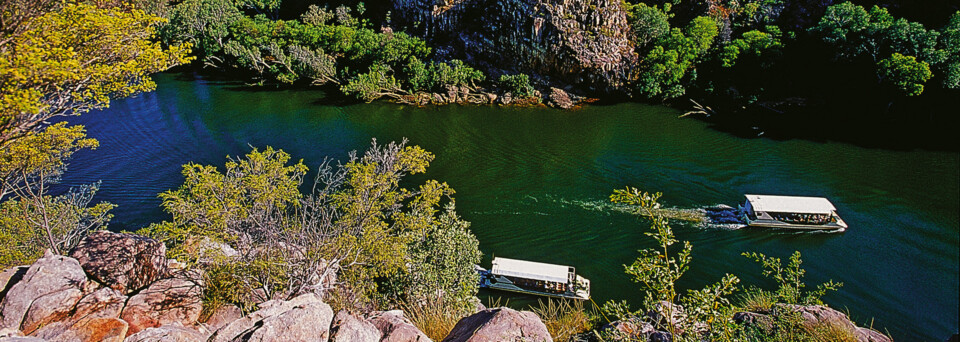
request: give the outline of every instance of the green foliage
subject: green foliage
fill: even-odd
[[[951,89],[955,89],[960,88],[960,10],[952,14],[947,25],[942,29],[942,33],[940,37],[940,43],[947,56],[945,63],[941,64],[941,71],[944,76],[943,83],[944,87]]]
[[[384,96],[389,96],[397,94],[401,91],[400,84],[394,77],[392,71],[388,66],[380,64],[371,65],[369,72],[357,76],[341,87],[341,91],[349,95],[353,95],[360,99],[370,102]]]
[[[815,290],[809,291],[804,290],[806,284],[802,281],[806,271],[801,266],[802,263],[800,251],[795,251],[791,256],[789,262],[786,266],[782,265],[780,258],[768,257],[761,253],[743,253],[744,256],[754,260],[761,264],[763,275],[776,281],[779,287],[772,293],[776,296],[778,302],[793,304],[823,304],[821,298],[828,291],[834,291],[841,287],[843,283],[836,283],[832,281],[818,285]]]
[[[24,23],[25,30],[12,34],[4,31],[0,40],[0,144],[32,132],[53,116],[78,114],[108,106],[110,98],[123,97],[150,90],[156,86],[148,75],[187,61],[189,44],[173,46],[163,50],[158,44],[149,41],[160,18],[150,16],[138,10],[102,9],[91,5],[67,3],[55,11],[45,13]]]
[[[863,56],[869,57],[875,62],[890,54],[897,53],[905,55],[916,56],[922,61],[932,64],[939,64],[946,56],[945,52],[936,48],[939,32],[925,29],[922,24],[901,18],[895,18],[884,8],[875,5],[870,11],[850,2],[845,2],[828,7],[826,12],[817,25],[809,29],[825,42],[833,46],[837,51],[837,57],[842,60],[850,60]]]
[[[769,66],[772,60],[780,56],[783,45],[780,39],[781,35],[781,31],[775,26],[769,26],[766,32],[754,30],[743,33],[742,38],[735,39],[727,45],[723,47],[723,51],[720,55],[723,67],[733,67],[740,59],[747,58],[757,60],[761,66]]]
[[[172,221],[152,225],[144,232],[159,239],[167,244],[169,256],[184,262],[195,262],[199,256],[188,242],[194,239],[208,238],[214,241],[232,242],[246,235],[267,229],[267,225],[276,224],[272,220],[286,211],[289,207],[296,206],[301,195],[298,189],[307,170],[301,161],[289,166],[290,155],[284,152],[269,147],[262,152],[255,149],[243,158],[228,158],[223,174],[215,167],[190,163],[183,166],[184,183],[178,189],[164,192],[159,195],[164,211],[172,215]]]
[[[698,290],[689,290],[685,296],[679,299],[675,283],[688,269],[691,259],[692,245],[686,241],[675,257],[671,255],[671,246],[679,241],[675,237],[667,219],[655,211],[659,206],[658,200],[662,194],[642,192],[635,188],[628,187],[624,189],[617,189],[610,197],[612,202],[636,206],[637,212],[649,217],[652,223],[650,232],[644,233],[657,241],[658,247],[640,250],[641,255],[630,265],[625,267],[626,273],[631,275],[633,281],[641,284],[645,295],[645,306],[650,307],[662,302],[675,303],[679,300],[687,309],[688,314],[678,320],[670,319],[666,327],[675,337],[681,332],[696,332],[695,325],[705,321],[709,326],[708,333],[712,335],[729,335],[729,301],[725,298],[735,291],[740,279],[727,273],[720,282]],[[610,304],[604,307],[618,316],[629,310],[626,305]],[[672,317],[672,306],[667,306],[665,315]]]
[[[928,63],[919,61],[914,56],[905,56],[895,52],[890,58],[884,59],[878,62],[878,75],[884,83],[891,85],[900,93],[909,96],[916,96],[921,94],[924,89],[924,83],[933,76]]]
[[[671,30],[669,35],[661,39],[645,56],[642,62],[642,70],[635,86],[638,92],[644,96],[651,98],[672,98],[685,94],[685,89],[681,81],[688,75],[692,76],[696,64],[712,45],[715,38],[718,34],[718,25],[713,19],[706,17],[696,17],[687,27],[684,32],[676,28]]]
[[[534,89],[530,83],[530,79],[528,75],[520,73],[522,74],[510,75],[501,75],[498,82],[500,87],[518,97],[530,97],[534,96]]]
[[[299,189],[308,169],[300,162],[292,163],[285,152],[268,148],[262,152],[256,149],[242,158],[228,158],[224,173],[212,166],[184,165],[185,182],[179,189],[161,193],[164,210],[172,215],[172,220],[152,225],[140,232],[159,239],[167,243],[169,256],[207,270],[206,298],[209,309],[231,302],[247,309],[270,298],[289,298],[307,292],[325,293],[335,287],[339,290],[338,304],[347,307],[375,305],[377,301],[398,294],[411,301],[434,297],[439,289],[446,304],[466,307],[466,299],[476,293],[477,281],[473,266],[480,258],[476,238],[468,231],[468,224],[455,215],[452,205],[441,214],[439,206],[454,193],[446,184],[430,180],[415,188],[400,187],[403,176],[424,172],[434,156],[420,148],[391,143],[385,146],[373,145],[362,158],[352,157],[348,163],[334,165],[327,161],[320,166],[312,194],[302,194]],[[400,289],[391,293],[379,290],[378,282],[400,284]],[[216,252],[226,247],[238,251],[232,256]]]
[[[88,232],[99,229],[105,229],[112,216],[109,212],[115,205],[105,202],[90,206],[91,201],[100,184],[71,189],[68,193],[57,196],[46,195],[33,197],[25,196],[7,200],[0,204],[0,268],[30,264],[43,255],[45,249],[49,249],[55,253],[65,253],[72,249]]]
[[[411,91],[417,92],[444,91],[446,86],[462,87],[460,86],[475,87],[477,83],[485,80],[485,75],[481,72],[467,65],[459,60],[452,60],[448,63],[440,62],[432,62],[428,65],[415,57],[411,58],[404,70],[407,76],[406,81]]]
[[[222,50],[230,33],[229,28],[241,19],[242,15],[233,0],[186,0],[171,8],[168,15],[168,24],[161,27],[159,31],[159,38],[168,45],[173,45],[179,42],[188,42],[197,48],[204,57],[214,56]]]
[[[451,203],[434,223],[420,235],[416,236],[408,245],[409,260],[406,271],[392,278],[395,287],[400,289],[400,296],[407,302],[414,302],[438,297],[449,302],[446,306],[458,306],[462,309],[469,309],[475,304],[466,300],[476,295],[479,278],[474,268],[480,261],[482,254],[479,249],[479,242],[469,230],[469,223],[457,216]]]
[[[665,37],[670,33],[670,27],[669,20],[672,16],[669,12],[671,5],[667,2],[662,10],[656,6],[650,6],[642,2],[635,4],[624,3],[624,7],[634,35],[634,41],[638,47],[646,46],[651,43],[659,41]]]
[[[52,196],[47,193],[50,185],[58,181],[72,155],[79,150],[97,147],[96,140],[87,138],[83,126],[69,126],[64,122],[49,124],[55,116],[77,115],[109,106],[110,99],[152,90],[155,86],[148,75],[188,61],[189,44],[171,46],[165,49],[150,40],[156,26],[162,19],[128,7],[99,7],[86,3],[43,1],[11,2],[0,14],[0,131],[0,232],[0,264],[6,266],[31,262],[48,249],[58,254],[67,252],[90,231],[104,227],[111,217],[112,204],[102,203],[90,206],[98,184],[73,189],[62,195]]]
[[[739,307],[740,307],[747,311],[754,312],[769,312],[777,302],[778,298],[774,292],[765,291],[754,287],[752,287],[744,291],[745,292],[740,296]]]

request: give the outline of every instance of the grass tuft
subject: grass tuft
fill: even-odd
[[[442,341],[451,331],[459,320],[471,313],[464,309],[463,305],[453,304],[448,301],[440,299],[429,299],[416,303],[409,303],[402,305],[402,309],[413,324],[431,339],[435,341]]]
[[[583,302],[578,300],[558,300],[548,299],[546,302],[542,301],[538,301],[538,306],[532,306],[531,310],[539,316],[546,326],[548,331],[554,340],[560,342],[573,340],[573,338],[582,333],[590,330],[591,326],[590,316],[585,310],[583,306]]]
[[[747,290],[739,297],[740,301],[740,306],[743,310],[753,312],[769,312],[777,301],[776,295],[774,293],[755,288],[751,288]]]

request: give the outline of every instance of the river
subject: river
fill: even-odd
[[[62,181],[67,186],[103,180],[97,199],[118,203],[111,229],[131,230],[168,218],[160,209],[157,194],[181,184],[180,165],[191,162],[223,166],[226,155],[243,155],[252,146],[282,148],[314,169],[326,155],[344,160],[350,150],[364,150],[374,137],[383,142],[406,138],[437,156],[425,176],[449,183],[456,191],[457,211],[472,224],[488,267],[492,255],[577,266],[578,273],[592,280],[594,300],[626,299],[637,307],[643,297],[622,269],[653,241],[642,234],[649,228],[642,220],[610,209],[607,198],[613,189],[628,186],[664,193],[661,202],[670,207],[691,208],[721,203],[735,205],[747,193],[825,196],[832,201],[851,228],[843,233],[801,233],[747,229],[729,230],[674,224],[679,239],[693,242],[693,265],[679,284],[684,288],[698,288],[716,281],[727,272],[740,276],[743,285],[771,286],[756,263],[740,255],[750,250],[786,259],[795,250],[801,251],[810,286],[832,279],[845,285],[823,299],[832,306],[849,312],[857,323],[888,330],[896,340],[943,340],[958,331],[958,257],[960,245],[960,155],[956,152],[898,151],[860,147],[841,143],[741,138],[712,129],[706,122],[678,118],[676,109],[638,104],[596,105],[573,111],[533,108],[454,106],[420,108],[387,104],[331,104],[320,91],[253,88],[234,83],[210,80],[193,74],[159,74],[157,91],[113,102],[111,108],[69,120],[84,125],[101,144],[97,150],[78,153]],[[529,303],[529,298],[514,297],[510,303]]]

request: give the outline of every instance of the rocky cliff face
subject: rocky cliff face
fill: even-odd
[[[437,51],[443,57],[462,58],[472,65],[485,69],[493,76],[523,72],[547,85],[568,86],[583,92],[604,93],[614,91],[626,83],[637,58],[629,37],[630,31],[626,16],[619,0],[393,0],[395,11],[393,16],[395,24],[431,41],[437,46],[446,46]]]

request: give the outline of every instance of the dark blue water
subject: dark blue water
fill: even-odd
[[[578,272],[592,280],[595,300],[626,299],[639,306],[642,294],[623,272],[641,248],[653,246],[642,220],[608,209],[607,198],[613,189],[629,185],[650,191],[663,191],[665,205],[688,208],[720,203],[737,204],[745,192],[829,197],[851,227],[846,233],[830,234],[711,229],[677,224],[677,235],[694,244],[694,264],[681,281],[683,288],[698,288],[718,280],[726,271],[738,275],[745,284],[772,285],[760,276],[759,266],[739,254],[750,250],[784,258],[800,249],[811,285],[831,279],[845,283],[842,289],[823,298],[832,306],[849,311],[856,322],[889,331],[897,340],[943,340],[958,330],[958,257],[960,246],[960,154],[954,152],[896,151],[863,148],[845,144],[739,138],[710,129],[704,122],[677,119],[678,111],[665,107],[628,104],[589,107],[575,112],[538,108],[462,107],[420,108],[383,104],[336,105],[318,91],[253,89],[237,84],[212,82],[189,74],[160,74],[156,92],[114,102],[110,109],[77,118],[101,144],[99,150],[81,152],[63,181],[68,185],[104,181],[97,199],[118,203],[112,228],[132,230],[166,219],[156,195],[181,184],[180,166],[188,161],[222,166],[227,155],[243,155],[253,146],[282,148],[313,168],[326,156],[345,159],[348,151],[365,149],[374,137],[383,142],[405,138],[437,155],[426,176],[447,182],[456,190],[457,208],[478,237],[487,263],[493,255],[577,266]]]

